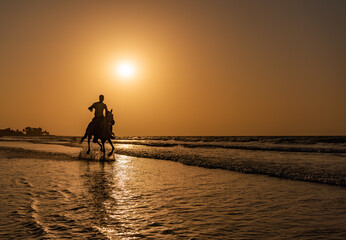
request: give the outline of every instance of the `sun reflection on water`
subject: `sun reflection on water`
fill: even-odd
[[[121,148],[128,149],[135,147],[134,146],[130,144],[121,144]],[[120,155],[118,156],[122,156],[124,155]]]
[[[140,234],[137,229],[133,224],[133,219],[137,219],[141,218],[135,210],[137,204],[134,204],[133,200],[135,195],[136,195],[131,187],[131,183],[133,180],[131,176],[131,172],[133,167],[131,164],[132,158],[124,155],[115,155],[115,161],[112,167],[112,189],[110,195],[110,199],[103,202],[105,208],[107,213],[107,217],[112,220],[115,224],[108,226],[102,226],[101,231],[111,239],[115,238],[128,239],[132,239]]]
[[[125,167],[123,166],[130,161],[130,157],[129,157],[125,155],[115,155],[115,165],[119,165],[120,163],[121,167]],[[128,147],[129,146],[125,147],[128,148]]]

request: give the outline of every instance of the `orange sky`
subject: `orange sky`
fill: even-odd
[[[27,126],[41,127],[56,135],[82,135],[93,114],[86,110],[101,94],[105,94],[105,103],[115,111],[116,135],[132,135],[346,135],[346,20],[346,1],[291,1],[211,1],[46,1],[2,1],[0,3],[0,47],[1,111],[0,128],[8,127],[21,129]],[[120,60],[130,60],[137,64],[138,72],[134,78],[127,82],[111,73],[110,67]]]

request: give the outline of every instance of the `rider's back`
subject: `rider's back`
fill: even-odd
[[[103,102],[95,102],[91,107],[95,109],[95,117],[101,117],[101,116],[103,117],[104,115],[103,113],[105,109],[106,111],[107,109],[106,103],[105,105]]]

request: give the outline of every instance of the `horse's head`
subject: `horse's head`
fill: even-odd
[[[111,111],[106,111],[106,120],[113,125],[114,125],[115,121],[114,122],[114,117],[112,112],[112,108]]]

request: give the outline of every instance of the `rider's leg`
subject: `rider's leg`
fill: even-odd
[[[100,139],[102,137],[101,130],[104,119],[102,116],[95,116],[92,122],[94,131],[93,133],[94,137],[93,142],[96,143],[97,143],[98,139]]]

